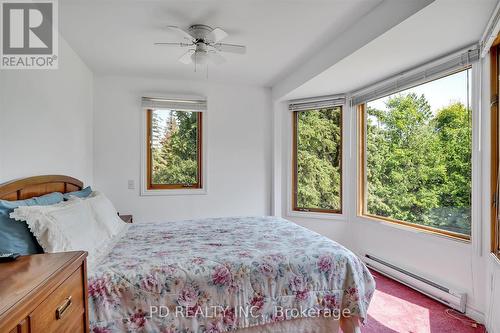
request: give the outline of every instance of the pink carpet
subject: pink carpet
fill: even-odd
[[[376,272],[372,272],[377,284],[377,289],[375,293],[369,309],[369,316],[367,325],[363,326],[361,329],[363,333],[434,333],[485,333],[485,329],[481,324],[476,328],[458,319],[453,318],[445,312],[447,307],[440,303],[408,287],[386,277]]]

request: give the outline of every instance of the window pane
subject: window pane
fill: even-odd
[[[469,86],[470,69],[367,103],[367,140],[366,165],[367,193],[366,212],[370,214],[467,235],[471,234],[471,169],[472,137],[471,112],[469,101]]]
[[[341,126],[342,112],[340,107],[324,109],[295,113],[296,138],[295,157],[296,161],[295,200],[295,209],[325,210],[341,212]]]
[[[171,110],[153,110],[151,116],[151,179],[151,184],[181,184],[186,185],[199,183],[199,157],[198,126],[199,112],[183,112]]]

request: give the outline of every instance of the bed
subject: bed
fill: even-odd
[[[156,223],[133,224],[125,232],[115,239],[106,254],[100,261],[88,267],[89,314],[91,332],[206,332],[211,333],[236,331],[243,333],[266,332],[316,332],[338,332],[341,325],[344,332],[359,332],[359,322],[366,321],[368,306],[375,288],[374,280],[366,267],[352,252],[329,239],[281,218],[271,217],[232,217]],[[0,186],[0,199],[17,200],[56,191],[65,192],[83,187],[82,183],[69,177],[52,176],[48,178],[26,179]]]

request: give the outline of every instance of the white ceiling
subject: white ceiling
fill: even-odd
[[[226,63],[219,66],[210,66],[208,76],[210,81],[242,83],[269,87],[310,57],[316,50],[339,34],[378,5],[383,0],[197,0],[157,1],[135,0],[65,0],[59,2],[61,34],[96,74],[110,74],[152,76],[174,79],[206,79],[206,72],[193,73],[194,66],[180,64],[176,60],[186,51],[182,49],[153,46],[154,42],[177,41],[177,37],[165,29],[166,24],[187,27],[192,24],[204,24],[225,29],[230,35],[225,41],[229,43],[239,43],[247,45],[247,55],[228,54]]]
[[[292,99],[349,92],[355,90],[406,70],[458,49],[476,43],[480,39],[497,1],[493,0],[436,0],[436,1],[342,60],[293,91],[286,95],[284,99]]]

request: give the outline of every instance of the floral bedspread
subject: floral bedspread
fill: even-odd
[[[104,259],[94,268],[89,271],[89,306],[92,332],[202,332],[217,333],[290,319],[321,316],[339,319],[339,314],[358,317],[364,321],[375,286],[372,276],[362,262],[350,251],[329,239],[283,219],[271,217],[247,217],[243,218],[220,218],[132,225]]]

